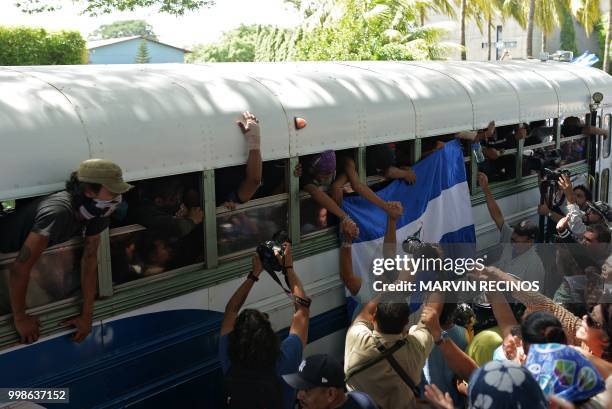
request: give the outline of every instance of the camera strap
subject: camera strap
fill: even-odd
[[[293,294],[291,290],[287,287],[290,287],[286,271],[283,266],[283,274],[285,279],[286,287],[283,284],[278,276],[277,272],[273,271],[266,270],[272,278],[281,288],[292,301],[305,307],[305,308],[309,308],[311,304],[311,300],[303,298]]]

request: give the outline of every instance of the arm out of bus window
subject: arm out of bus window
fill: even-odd
[[[414,171],[413,171],[411,167],[399,168],[395,166],[390,166],[385,172],[384,177],[388,179],[402,179],[408,183],[412,184],[416,183],[416,175]]]
[[[22,343],[31,343],[36,341],[39,336],[39,320],[35,317],[30,316],[25,313],[26,307],[26,296],[31,269],[38,260],[48,244],[48,237],[30,231],[16,259],[10,269],[9,282],[11,305],[15,327],[21,338]]]
[[[603,128],[594,127],[588,126],[587,126],[583,128],[583,134],[608,136],[608,130]]]
[[[91,333],[94,302],[96,293],[97,275],[97,253],[100,241],[100,234],[85,237],[84,251],[81,261],[81,284],[83,303],[81,314],[74,318],[63,323],[64,326],[72,326],[76,327],[76,332],[72,338],[74,342],[81,342]]]
[[[480,172],[478,174],[478,182],[484,194],[486,199],[487,207],[491,217],[496,224],[500,231],[505,221],[502,212],[494,198],[490,189],[488,182],[488,177],[484,173]]]
[[[340,277],[346,287],[354,297],[359,291],[361,289],[362,281],[361,277],[355,274],[352,265],[352,239],[347,235],[342,243],[340,251]]]
[[[360,181],[356,168],[355,162],[349,158],[345,158],[345,172],[351,185],[355,192],[369,201],[389,214],[389,204],[382,199],[377,195],[365,184]]]
[[[308,337],[309,314],[310,312],[308,307],[296,302],[295,305],[295,312],[291,324],[289,333],[299,336],[302,342],[302,346],[305,347],[307,343]],[[308,299],[302,284],[293,267],[293,261],[290,244],[286,243],[284,260],[283,260],[288,279],[289,288],[294,296],[304,299]]]
[[[248,157],[246,165],[246,172],[245,179],[241,182],[237,191],[237,195],[240,201],[244,203],[250,200],[256,192],[260,186],[262,177],[262,160],[260,148],[260,130],[258,120],[249,112],[243,113],[244,122],[238,122],[238,125],[247,140],[248,152]]]
[[[306,184],[303,189],[310,194],[313,199],[320,205],[336,216],[341,220],[345,219],[348,216],[329,195],[322,191],[318,189],[315,185],[311,184]]]
[[[229,333],[234,329],[236,318],[255,282],[254,280],[247,278],[239,287],[232,296],[226,306],[220,332],[220,337]],[[263,269],[261,262],[258,255],[254,254],[252,257],[252,274],[258,279]]]

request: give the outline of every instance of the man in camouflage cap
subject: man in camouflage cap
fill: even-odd
[[[102,159],[90,159],[81,163],[77,171],[73,172],[67,182],[65,190],[34,200],[19,208],[13,214],[0,220],[0,253],[19,252],[10,269],[9,283],[11,304],[15,327],[24,343],[33,343],[39,338],[39,322],[37,318],[26,314],[26,297],[31,271],[47,247],[65,242],[76,236],[84,237],[84,246],[80,270],[83,305],[80,315],[64,323],[65,326],[75,326],[76,330],[73,340],[79,342],[83,341],[91,331],[94,301],[96,292],[97,272],[97,252],[100,240],[100,234],[109,226],[109,216],[122,201],[121,194],[127,192],[132,186],[124,182],[121,168],[112,162]]]

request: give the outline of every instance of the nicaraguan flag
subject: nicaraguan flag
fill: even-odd
[[[385,201],[398,201],[402,203],[404,213],[397,223],[397,232],[398,254],[403,255],[401,244],[407,237],[415,236],[428,243],[475,243],[476,239],[469,192],[462,149],[458,140],[453,140],[412,167],[417,176],[417,183],[410,185],[401,180],[397,180],[375,193]],[[388,216],[384,211],[360,196],[344,198],[343,208],[359,226],[360,236],[352,242],[353,271],[364,279],[364,284],[371,278],[374,258],[382,256],[382,248]],[[444,256],[454,256],[449,253]],[[465,248],[470,246],[456,246]]]

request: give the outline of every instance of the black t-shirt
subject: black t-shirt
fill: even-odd
[[[352,391],[347,394],[347,401],[341,406],[337,409],[378,409],[378,407],[375,403],[370,396],[362,392],[356,391]]]
[[[98,234],[108,227],[109,218],[96,218],[88,220],[77,219],[77,215],[72,207],[70,193],[63,191],[32,201],[9,216],[0,219],[0,252],[7,253],[19,251],[30,232],[38,233],[49,238],[48,247],[67,241],[77,235],[93,236]]]
[[[517,148],[517,142],[514,134],[516,131],[514,124],[509,126],[501,126],[497,128],[494,135],[486,141],[482,141],[481,144],[484,147],[496,148],[497,150]]]

